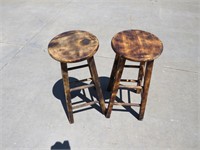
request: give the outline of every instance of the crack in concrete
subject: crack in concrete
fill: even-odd
[[[22,49],[30,43],[43,29],[49,24],[56,21],[57,20],[59,15],[63,9],[64,9],[66,8],[61,8],[56,14],[56,15],[51,17],[48,22],[44,24],[43,27],[40,28],[38,32],[35,33],[37,34],[35,34],[21,47],[9,61],[3,65],[4,66],[0,68],[0,72],[15,58],[22,50]],[[70,1],[65,5],[67,6],[74,0],[70,0],[72,1]],[[15,44],[9,43],[5,43],[5,44],[12,45],[17,45]],[[4,43],[5,42],[0,42],[0,43]]]
[[[15,56],[11,57],[11,59],[0,68],[0,72],[8,65],[10,61],[14,59],[17,55],[17,53],[18,55],[21,51],[25,46],[26,45],[23,46],[20,48],[19,49],[14,55]]]
[[[4,44],[14,46],[19,46],[20,48],[23,47],[23,44],[18,44],[7,42],[0,42],[0,44]]]
[[[163,67],[167,69],[172,69],[173,70],[186,72],[195,73],[199,73],[195,71],[181,69],[170,67],[166,66],[168,67]]]

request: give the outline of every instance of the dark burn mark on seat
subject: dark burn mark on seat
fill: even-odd
[[[125,47],[121,44],[117,43],[115,43],[114,47],[118,50],[123,49]]]
[[[148,34],[146,38],[148,40],[153,40],[155,38],[150,34]]]
[[[81,41],[81,45],[88,45],[90,42],[90,40],[88,39],[84,39]]]
[[[53,48],[57,46],[58,46],[58,42],[50,42],[48,46],[49,48]]]
[[[70,57],[70,53],[67,51],[62,51],[62,55],[65,56]]]
[[[123,42],[121,38],[119,37],[117,37],[116,39],[115,37],[115,41],[120,43]]]
[[[83,31],[75,30],[76,31],[71,31],[62,33],[58,35],[52,39],[49,45],[49,49],[48,50],[51,56],[55,59],[61,62],[71,63],[72,62],[78,62],[78,61],[87,59],[89,57],[93,56],[98,49],[98,39],[93,35],[87,32]]]
[[[60,34],[53,38],[55,40],[60,39],[64,37],[70,36],[76,33],[76,31],[71,31],[67,32],[64,32]]]
[[[65,49],[61,48],[59,49],[57,50],[59,51],[65,51]]]
[[[139,30],[128,30],[126,31],[120,32],[113,37],[111,44],[112,42],[112,47],[115,52],[118,53],[126,58],[127,58],[134,61],[146,61],[153,60],[159,56],[162,52],[163,47],[161,41],[154,35],[148,32],[143,31]]]
[[[125,36],[129,38],[128,39],[132,40],[136,39],[135,35],[130,32],[126,31],[128,32],[124,32]]]
[[[75,31],[68,31],[70,32],[65,32],[60,34],[59,37],[63,37],[73,35],[71,34],[75,34]]]

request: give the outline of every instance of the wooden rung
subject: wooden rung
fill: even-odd
[[[96,100],[97,101],[93,101],[82,104],[71,107],[74,109],[76,109],[90,105],[92,105],[100,102]]]
[[[81,90],[87,88],[94,87],[94,84],[89,84],[87,85],[80,86],[73,88],[72,89],[71,87],[70,92],[78,90]]]
[[[73,67],[68,68],[68,71],[81,68],[86,67],[88,67],[88,64],[84,64],[86,65],[82,65]]]
[[[119,85],[119,88],[135,89],[140,90],[142,89],[142,86],[138,86],[130,85]]]
[[[140,104],[136,103],[130,103],[118,102],[114,102],[114,105],[127,106],[133,106],[140,107]]]
[[[140,66],[138,65],[126,65],[123,67],[130,68],[140,68]]]
[[[87,78],[85,79],[72,81],[69,83],[75,83],[80,82],[91,81],[93,79],[91,78]]]
[[[132,83],[138,82],[138,80],[130,79],[122,79],[119,81],[124,82],[134,82]]]

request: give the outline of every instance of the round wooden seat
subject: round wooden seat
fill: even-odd
[[[152,34],[151,33],[139,30],[128,30],[117,33],[112,39],[112,47],[115,52],[121,56],[129,60],[138,62],[149,61],[156,59],[162,53],[163,49],[163,45],[159,38]]]
[[[63,63],[67,63],[78,62],[86,59],[93,56],[96,52],[98,50],[99,44],[98,40],[95,36],[90,33],[85,31],[75,30],[73,31],[65,32],[58,35],[51,40],[48,46],[48,51],[51,56],[52,57],[56,60]]]

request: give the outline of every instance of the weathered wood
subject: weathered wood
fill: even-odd
[[[112,90],[114,82],[115,76],[117,71],[117,67],[119,60],[120,56],[116,54],[114,64],[113,62],[112,72],[111,73],[109,82],[107,90],[110,91]]]
[[[97,103],[99,103],[99,101],[90,101],[92,102],[88,102],[86,103],[73,106],[73,110],[76,109],[81,108],[86,106],[93,105]]]
[[[140,66],[138,65],[126,65],[123,67],[130,68],[140,68]]]
[[[131,106],[140,107],[140,104],[136,103],[132,103],[118,102],[114,102],[113,105],[127,106]]]
[[[82,89],[94,87],[94,84],[89,84],[87,85],[80,86],[73,88],[71,88],[70,91],[73,92],[73,91],[82,90]]]
[[[73,114],[73,109],[83,107],[89,105],[95,104],[95,103],[99,102],[103,113],[104,115],[106,110],[103,96],[98,78],[98,73],[97,75],[96,67],[94,61],[93,56],[96,52],[98,50],[99,44],[98,39],[93,35],[92,34],[85,31],[76,30],[74,31],[65,32],[63,33],[58,35],[51,40],[48,46],[48,51],[51,57],[60,62],[61,63],[61,67],[65,94],[67,109],[67,115],[70,123],[74,123]],[[72,107],[71,98],[71,94],[70,92],[87,88],[93,87],[95,86],[97,94],[99,101],[94,101],[76,106]],[[93,82],[94,84],[85,85],[76,87],[70,89],[70,83],[74,83],[88,81],[91,79],[86,79],[75,81],[69,82],[68,71],[76,69],[84,68],[82,67],[89,67],[90,72],[92,77]],[[67,63],[72,63],[81,61],[83,60],[87,60],[88,64],[76,66],[75,67],[67,68]]]
[[[161,54],[163,49],[163,45],[161,41],[154,35],[148,32],[143,31],[139,30],[128,30],[117,33],[113,38],[112,41],[112,47],[115,52],[119,55],[129,60],[138,62],[154,60],[155,59]]]
[[[93,57],[91,57],[87,59],[88,63],[91,76],[96,89],[96,91],[99,101],[101,109],[103,114],[105,114],[106,109],[103,95],[101,88],[101,87],[98,76],[96,68],[95,62]]]
[[[119,85],[119,88],[132,89],[141,90],[143,88],[141,86],[129,85]]]
[[[161,41],[154,35],[148,32],[143,31],[139,30],[127,30],[118,33],[112,38],[112,42],[111,42],[113,50],[115,51],[116,55],[115,61],[112,69],[111,78],[108,88],[108,90],[111,90],[111,96],[108,107],[106,115],[107,118],[109,118],[112,110],[113,105],[132,106],[136,106],[140,107],[138,120],[143,120],[146,105],[147,101],[148,92],[150,84],[151,74],[152,74],[153,62],[157,57],[159,57],[163,50],[163,45]],[[123,103],[115,102],[114,101],[119,87],[121,88],[136,89],[136,93],[141,94],[141,104],[131,103],[129,100],[128,103],[122,102]],[[139,68],[138,76],[137,80],[126,79],[122,79],[120,80],[123,70],[124,67],[129,68]],[[131,61],[140,62],[140,65],[125,65],[124,66],[126,58],[127,59]],[[119,81],[126,82],[137,82],[137,86],[131,85],[119,85]],[[123,59],[123,62],[119,61]],[[128,96],[130,97],[130,92]]]
[[[62,78],[63,78],[64,91],[66,100],[67,111],[67,115],[70,123],[74,123],[74,121],[72,109],[71,99],[70,88],[68,74],[67,64],[63,63],[61,63]]]
[[[142,85],[142,83],[145,71],[145,62],[140,62],[140,66],[138,74],[138,81],[137,85],[140,86]],[[139,94],[140,92],[141,94],[141,90],[140,90],[135,91]]]
[[[150,84],[151,76],[152,75],[153,63],[155,61],[150,61],[148,62],[147,62],[145,74],[144,78],[144,82],[143,89],[141,97],[142,97],[141,101],[141,105],[139,113],[139,118],[137,119],[141,120],[143,119],[146,105],[147,101],[147,98]]]
[[[74,84],[82,82],[91,81],[93,79],[89,78],[87,78],[85,79],[77,80],[69,82],[71,83],[69,84],[73,83],[71,84],[75,83]]]
[[[50,42],[48,46],[48,51],[51,56],[56,60],[60,62],[67,63],[78,62],[84,60],[85,60],[95,54],[99,46],[98,38],[90,33],[86,32],[87,31],[73,30],[75,31],[70,31],[62,33],[53,38]]]
[[[109,103],[106,115],[107,118],[110,118],[111,112],[113,107],[114,101],[116,97],[117,92],[119,87],[119,84],[121,77],[124,67],[126,59],[125,59],[121,57],[120,57],[118,61],[117,67],[114,69],[117,69],[115,77],[114,85],[113,85],[111,93],[111,97]]]
[[[129,79],[122,79],[119,81],[124,82],[130,82],[137,83],[138,81],[139,80]]]
[[[85,68],[83,67],[88,67],[88,64],[84,64],[86,65],[82,65],[73,67],[68,68],[68,71],[76,69]]]

